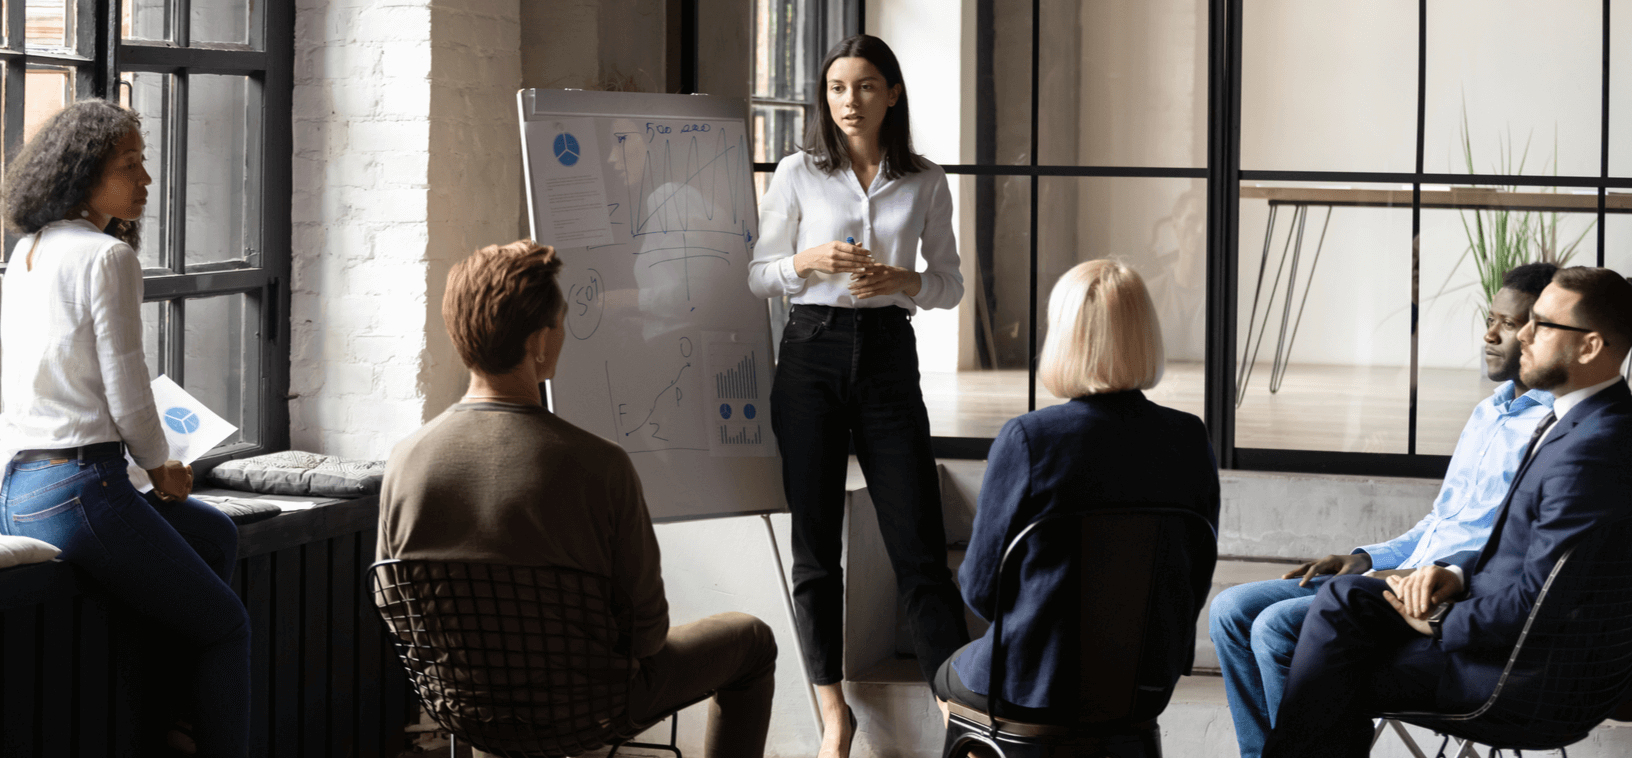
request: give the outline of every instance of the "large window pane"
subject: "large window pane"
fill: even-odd
[[[240,45],[249,45],[251,37],[252,5],[262,5],[252,0],[191,0],[189,31],[192,44],[222,43]]]
[[[247,117],[247,103],[252,96],[248,77],[195,75],[189,78],[189,104],[187,165],[186,262],[189,267],[206,263],[247,259],[246,231],[253,208],[248,188],[251,127]]]
[[[994,120],[993,134],[976,134],[977,146],[988,147],[996,154],[991,160],[977,154],[977,162],[1016,165],[1025,165],[1031,163],[1031,79],[1032,37],[1030,4],[1024,0],[993,0],[993,24],[990,42],[992,85],[992,113],[977,114],[975,121],[980,124],[988,114]],[[914,129],[921,130],[928,126],[922,115]],[[977,49],[976,56],[984,52]]]
[[[1419,350],[1417,450],[1421,454],[1450,455],[1456,446],[1462,429],[1475,404],[1487,399],[1497,384],[1488,378],[1485,359],[1484,316],[1502,275],[1514,266],[1532,262],[1550,262],[1561,265],[1596,265],[1596,214],[1530,210],[1514,206],[1519,203],[1567,203],[1583,208],[1596,208],[1596,196],[1544,193],[1525,188],[1515,191],[1470,193],[1433,187],[1424,191],[1424,203],[1439,205],[1446,195],[1451,204],[1475,206],[1455,208],[1425,207],[1422,213],[1422,282]],[[1489,203],[1482,203],[1479,194],[1490,195]]]
[[[172,75],[140,72],[126,72],[120,77],[125,84],[127,105],[141,115],[145,166],[152,180],[148,190],[149,201],[145,207],[141,221],[142,243],[137,252],[145,268],[167,268],[168,231],[167,222],[170,204],[168,185],[170,172],[166,170],[167,150],[169,131],[168,125],[169,103],[173,90]]]
[[[1145,394],[1155,402],[1200,416],[1203,412],[1206,299],[1205,236],[1205,181],[1184,179],[1074,178],[1046,177],[1040,180],[1038,312],[1039,350],[1047,334],[1048,297],[1059,278],[1080,262],[1106,258],[1116,259],[1134,268],[1145,282],[1160,319],[1167,360],[1166,373],[1158,386]],[[1039,407],[1069,400],[1053,396],[1039,381],[1036,396]]]
[[[1238,404],[1235,442],[1238,447],[1389,453],[1407,453],[1411,311],[1411,219],[1409,187],[1378,185],[1317,185],[1263,186],[1247,183],[1241,187],[1239,262]],[[1288,281],[1296,282],[1288,298]]]
[[[1372,0],[1342,3],[1301,0],[1245,0],[1243,14],[1241,132],[1241,168],[1250,170],[1409,171],[1414,170],[1417,97],[1418,3],[1414,0]]]
[[[27,0],[25,12],[25,33],[27,46],[31,48],[42,48],[55,49],[72,48],[73,26],[72,0]]]
[[[1472,170],[1477,173],[1599,175],[1602,102],[1602,0],[1436,0],[1428,5],[1428,52],[1425,133],[1425,170],[1462,173],[1469,170],[1467,151],[1472,150]]]
[[[811,68],[825,51],[815,49],[816,43],[809,22],[811,15],[811,0],[754,0],[755,47],[753,97],[787,101],[808,102],[812,95]]]
[[[253,364],[257,342],[247,295],[238,294],[185,301],[184,387],[206,406],[239,428],[238,432],[223,443],[254,442],[257,438],[255,426],[257,420],[251,406],[255,396],[258,372]]]
[[[1030,342],[1029,235],[1030,181],[1028,177],[992,177],[989,197],[984,191],[962,192],[958,206],[959,227],[972,233],[960,235],[960,254],[963,258],[965,296],[956,313],[922,310],[913,322],[920,344],[920,373],[933,436],[994,437],[1006,420],[1028,412],[1028,353]],[[976,185],[981,179],[972,178],[957,184],[963,187]]]
[[[1626,213],[1606,214],[1605,229],[1605,266],[1615,270],[1625,276],[1632,277],[1632,214]],[[1632,209],[1632,193],[1625,193],[1618,199],[1628,207]]]
[[[24,96],[23,139],[25,143],[32,138],[44,122],[72,101],[74,73],[72,69],[58,67],[38,66],[30,65],[25,74]]]
[[[168,21],[171,0],[125,0],[122,4],[121,35],[123,39],[145,41],[169,41],[172,37]]]
[[[1074,0],[1049,0],[1042,4],[1039,159],[1042,164],[1195,167],[1205,166],[1207,87],[1207,5],[1205,0],[1149,0],[1081,3]]]
[[[805,108],[797,106],[769,105],[757,103],[752,106],[753,162],[777,162],[787,155],[797,151],[803,136]],[[757,194],[762,195],[767,188],[771,177],[771,173],[756,173],[755,178]]]

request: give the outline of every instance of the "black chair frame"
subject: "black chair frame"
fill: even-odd
[[[991,623],[990,693],[987,713],[982,715],[953,702],[948,720],[948,736],[942,758],[962,755],[976,745],[981,745],[1001,756],[1008,756],[1005,747],[1056,747],[1078,754],[1103,745],[1106,737],[1119,732],[1131,742],[1155,746],[1150,758],[1160,758],[1159,730],[1155,718],[1134,723],[1115,723],[1104,725],[1061,725],[1028,723],[1007,717],[1014,709],[1002,693],[1006,666],[1003,644],[1003,611],[1010,599],[1009,587],[1018,588],[1019,561],[1015,559],[1017,548],[1034,534],[1069,521],[1123,516],[1176,517],[1189,523],[1193,535],[1203,530],[1213,539],[1201,541],[1212,551],[1196,560],[1205,560],[1210,570],[1216,563],[1216,529],[1199,514],[1189,509],[1167,506],[1128,506],[1048,515],[1032,521],[1009,541],[1000,562]],[[1139,661],[1143,643],[1141,639],[1141,650],[1129,651],[1132,660]]]
[[[1540,589],[1492,693],[1476,710],[1457,714],[1411,711],[1381,713],[1373,738],[1374,746],[1386,729],[1392,728],[1417,758],[1426,756],[1401,724],[1408,723],[1427,728],[1445,737],[1437,752],[1442,757],[1453,738],[1459,741],[1450,757],[1477,756],[1473,745],[1484,744],[1498,750],[1561,750],[1585,737],[1590,729],[1607,718],[1632,694],[1632,586],[1632,558],[1624,555],[1612,560],[1595,560],[1602,552],[1625,552],[1628,538],[1632,538],[1632,518],[1596,530],[1558,559]],[[1555,627],[1570,623],[1570,619],[1544,618],[1544,613],[1553,613],[1574,597],[1559,598],[1561,582],[1614,585],[1597,607],[1619,607],[1618,617],[1598,620],[1611,636],[1609,642],[1584,645],[1584,649],[1609,647],[1615,652],[1599,663],[1619,669],[1604,677],[1602,686],[1592,692],[1605,695],[1592,707],[1560,705],[1559,709],[1574,707],[1580,712],[1576,717],[1555,722],[1537,718],[1532,724],[1503,708],[1523,708],[1508,703],[1516,697],[1537,696],[1522,690],[1537,679],[1545,683],[1555,667],[1581,665],[1557,660],[1572,651],[1553,643],[1558,630],[1538,628],[1543,624]],[[1606,577],[1590,570],[1601,563],[1617,568],[1618,574]],[[1543,693],[1538,697],[1567,701],[1572,693]],[[1573,605],[1563,615],[1580,615],[1583,606]],[[1566,572],[1584,562],[1589,568],[1573,575]],[[1516,669],[1528,668],[1522,683]],[[1568,585],[1563,592],[1579,592],[1581,588]],[[1534,644],[1536,635],[1542,637],[1542,645]]]
[[[472,681],[486,677],[493,689],[527,693],[526,702],[492,697],[459,705],[493,712],[538,707],[539,680],[559,682],[585,678],[582,672],[537,664],[561,656],[584,658],[586,633],[596,633],[615,642],[607,654],[587,654],[601,663],[600,673],[630,672],[620,687],[591,687],[589,699],[600,706],[572,707],[574,719],[592,718],[610,708],[611,712],[587,733],[572,732],[563,739],[581,749],[594,749],[596,744],[610,745],[609,758],[625,747],[661,750],[683,758],[678,745],[678,711],[713,695],[708,692],[644,725],[630,722],[626,709],[636,663],[627,650],[627,635],[632,626],[628,604],[619,598],[609,577],[556,567],[526,567],[452,561],[392,560],[381,560],[369,567],[369,590],[425,711],[451,735],[449,756],[457,756],[460,741],[507,758],[571,754],[575,751],[535,752],[486,745],[498,732],[483,736],[470,733],[447,708],[428,705],[452,700],[436,670],[454,671]],[[635,742],[630,739],[666,719],[671,720],[669,744]],[[403,594],[402,588],[421,582],[437,588],[430,599]],[[445,653],[449,660],[462,659],[467,663],[432,665],[435,656],[418,657],[421,651]],[[512,735],[526,733],[526,719],[501,721]],[[540,632],[551,627],[581,632],[565,639]],[[545,605],[558,609],[556,618],[544,613]],[[476,586],[488,587],[488,595],[476,595]],[[531,577],[529,582],[516,582],[517,574]],[[548,594],[556,599],[553,605],[540,599]],[[524,650],[514,649],[518,640],[525,641]],[[461,583],[467,594],[451,590]],[[568,596],[577,596],[578,603],[567,603]],[[505,630],[504,621],[518,622]],[[388,586],[398,597],[388,598]]]

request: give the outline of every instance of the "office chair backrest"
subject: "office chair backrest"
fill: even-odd
[[[1131,722],[1152,719],[1165,708],[1179,676],[1188,672],[1194,653],[1196,621],[1206,599],[1216,558],[1216,533],[1206,519],[1191,510],[1166,506],[1129,505],[1083,512],[1045,516],[1025,527],[1006,547],[1000,573],[992,646],[992,714],[996,717],[1009,702],[1001,691],[1006,661],[1002,645],[1002,613],[1019,591],[1019,569],[1027,555],[1066,558],[1074,568],[1077,617],[1068,621],[1077,627],[1080,643],[1075,655],[1080,684],[1077,707],[1079,723]]]
[[[628,650],[629,608],[614,597],[613,584],[607,577],[567,569],[437,561],[391,560],[373,564],[370,574],[374,598],[426,710],[441,725],[481,750],[501,755],[577,755],[616,739],[627,726],[626,710],[629,685],[635,669]]]
[[[1628,698],[1632,682],[1632,546],[1632,517],[1592,531],[1559,560],[1539,595],[1493,695],[1472,717],[1495,729],[1511,728],[1521,743],[1567,743],[1584,738],[1592,728],[1611,716]]]

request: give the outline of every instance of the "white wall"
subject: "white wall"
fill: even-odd
[[[520,85],[520,0],[366,0],[362,2],[304,2],[297,7],[295,89],[291,395],[291,436],[294,447],[359,458],[384,458],[393,445],[458,397],[466,379],[440,324],[440,294],[448,265],[479,245],[512,241],[520,230],[519,141],[514,123],[514,92]]]

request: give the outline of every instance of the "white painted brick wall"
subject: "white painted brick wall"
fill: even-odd
[[[384,458],[393,445],[440,411],[464,389],[465,375],[447,340],[438,309],[447,268],[477,246],[516,239],[520,225],[519,140],[515,137],[513,96],[520,83],[520,0],[301,0],[297,3],[295,80],[291,395],[291,436],[294,447],[360,458]]]

